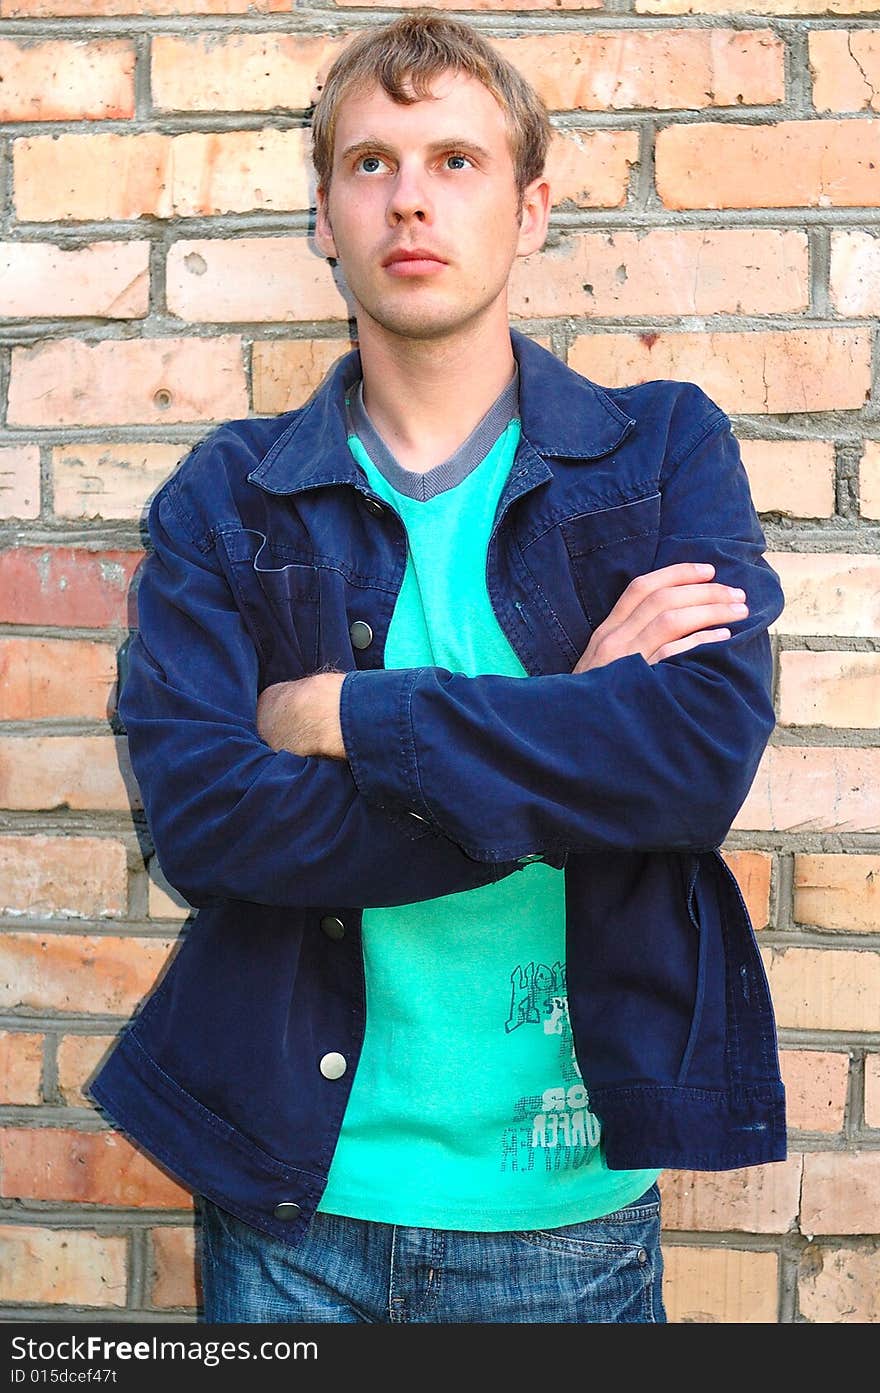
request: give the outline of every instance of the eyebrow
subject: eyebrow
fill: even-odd
[[[426,147],[430,153],[453,149],[465,153],[470,153],[486,161],[493,161],[491,153],[467,137],[449,136],[432,142]],[[360,153],[373,152],[394,155],[394,148],[380,138],[365,138],[348,146],[341,152],[340,161],[346,161]]]

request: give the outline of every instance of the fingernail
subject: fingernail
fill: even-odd
[[[714,565],[706,563],[697,563],[696,569],[702,574],[711,575],[716,571]]]
[[[748,614],[748,607],[744,604],[732,604],[731,610],[734,615],[744,616]]]
[[[730,598],[735,601],[745,601],[745,593],[744,589],[732,588],[728,590]]]

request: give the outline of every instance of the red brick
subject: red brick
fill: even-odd
[[[78,1229],[51,1229],[21,1224],[0,1226],[0,1301],[93,1307],[124,1307],[126,1299],[126,1263],[127,1241],[124,1237]]]
[[[510,314],[521,317],[686,315],[723,313],[774,313],[805,309],[809,303],[807,241],[804,233],[796,230],[659,228],[645,232],[614,231],[563,235],[555,244],[513,263],[510,287]]]
[[[84,1088],[94,1075],[115,1042],[116,1036],[68,1034],[59,1041],[57,1056],[58,1088],[64,1103],[71,1106],[92,1106],[91,1101],[84,1092]]]
[[[130,319],[145,316],[148,309],[149,277],[149,244],[145,241],[107,241],[93,243],[80,249],[66,250],[52,243],[26,242],[8,242],[0,244],[0,314],[10,317],[35,317],[90,316],[108,319]]]
[[[322,80],[337,54],[354,37],[354,31],[333,35],[317,34],[247,33],[227,35],[159,35],[152,40],[151,75],[153,102],[158,111],[235,111],[304,110],[311,106],[319,95]]]
[[[567,358],[570,366],[602,385],[623,385],[660,378],[674,378],[695,381],[727,412],[780,413],[862,408],[871,391],[871,336],[865,329],[839,328],[796,329],[784,330],[755,330],[704,333],[659,331],[625,334],[595,332],[575,338]]]
[[[670,209],[700,208],[811,207],[872,207],[880,203],[880,128],[876,122],[855,119],[793,120],[766,126],[700,123],[676,124],[659,131],[655,141],[656,185],[663,204]],[[755,171],[771,169],[773,177],[755,178]]]
[[[64,807],[98,810],[129,810],[139,808],[141,804],[128,756],[126,741],[122,737],[96,736],[62,736],[40,737],[0,736],[0,808],[15,809],[48,810]]]
[[[808,33],[809,69],[813,79],[813,103],[817,111],[847,111],[880,110],[880,30],[836,29],[827,31],[815,30]]]
[[[149,877],[148,912],[151,919],[173,919],[181,922],[187,919],[192,909],[175,888],[170,885],[161,870],[156,857],[152,857],[147,866]]]
[[[186,447],[179,444],[144,444],[137,442],[105,442],[97,445],[81,444],[58,447],[52,451],[54,513],[61,517],[96,519],[140,518],[153,495],[171,474],[186,453]]]
[[[844,728],[872,728],[880,726],[880,654],[849,652],[791,652],[780,654],[779,717],[781,725],[821,725]]]
[[[166,275],[168,310],[187,322],[293,321],[334,320],[347,321],[349,313],[346,300],[338,288],[326,260],[317,257],[306,238],[280,236],[227,239],[179,240],[169,250]]]
[[[880,809],[877,804],[876,791],[880,777],[880,749],[872,748],[770,746],[765,752],[750,791],[733,824],[735,830],[814,832],[880,831]]]
[[[864,1097],[865,1125],[870,1128],[875,1129],[880,1128],[880,1056],[876,1053],[868,1053],[865,1058],[864,1069]]]
[[[815,1234],[880,1234],[880,1151],[857,1151],[853,1152],[821,1152],[805,1155],[801,1207],[801,1231],[811,1236]]]
[[[831,517],[835,510],[835,464],[833,442],[817,440],[808,441],[745,439],[739,441],[742,460],[747,473],[755,508],[759,513],[776,512],[799,518]]]
[[[784,100],[784,44],[770,29],[738,30],[685,28],[663,30],[627,29],[579,34],[576,30],[492,40],[498,49],[533,84],[551,111],[582,109],[591,110],[700,108],[741,104],[772,104]]]
[[[664,1302],[669,1323],[775,1323],[778,1318],[778,1255],[772,1252],[753,1252],[716,1247],[699,1248],[688,1245],[667,1245],[664,1249]]]
[[[201,1301],[201,1291],[196,1279],[195,1236],[193,1227],[164,1227],[151,1229],[150,1306],[161,1309],[192,1309]]]
[[[555,206],[568,202],[578,207],[622,207],[626,201],[630,169],[639,162],[639,139],[637,131],[568,129],[555,128],[544,171],[551,185],[551,196]]]
[[[0,38],[0,122],[126,118],[134,115],[134,78],[135,52],[133,43],[123,39],[80,41],[26,39],[19,41]]]
[[[117,1206],[183,1209],[191,1207],[190,1195],[163,1171],[119,1134],[113,1131],[81,1132],[69,1129],[43,1127],[32,1129],[11,1127],[0,1134],[0,1161],[2,1165],[2,1196],[27,1200],[49,1200]]]
[[[122,843],[108,838],[72,836],[48,836],[35,834],[0,836],[0,912],[42,917],[110,917],[125,914],[127,902],[126,848]]]
[[[89,19],[116,16],[172,16],[183,15],[206,16],[210,15],[269,14],[289,12],[295,8],[296,0],[0,0],[0,15],[10,18],[33,17],[81,17]]]
[[[9,1008],[28,1007],[36,1010],[129,1016],[150,992],[167,963],[174,941],[83,934],[8,932],[0,936],[0,1003]]]
[[[35,519],[40,515],[40,457],[38,447],[29,445],[0,447],[0,518]]]
[[[757,930],[765,928],[769,923],[770,913],[769,907],[772,864],[772,857],[766,853],[746,850],[725,850],[722,854],[737,881],[746,904],[753,927]]]
[[[880,637],[880,559],[876,554],[775,552],[768,554],[768,560],[780,576],[785,596],[785,608],[773,627],[776,632],[792,635],[822,635],[846,637]]]
[[[880,1323],[880,1286],[877,1282],[877,1253],[875,1247],[834,1249],[825,1244],[811,1243],[801,1254],[798,1278],[799,1313],[802,1320],[813,1323]]]
[[[784,1049],[780,1054],[782,1076],[786,1091],[787,1111],[789,1127],[796,1130],[834,1134],[843,1128],[849,1073],[849,1056],[844,1053],[829,1051]]]
[[[41,1101],[41,1084],[44,1035],[19,1031],[0,1031],[0,1103],[16,1105],[39,1105]]]
[[[877,952],[826,948],[781,947],[763,950],[763,956],[778,1025],[785,1029],[851,1032],[876,1031],[880,1028],[880,956]]]
[[[860,501],[860,511],[862,516],[874,520],[880,520],[880,441],[866,441],[860,465],[860,479],[859,483]]]
[[[839,313],[849,316],[876,316],[880,313],[880,245],[877,238],[860,229],[832,230],[829,280],[831,303]]]
[[[11,624],[88,627],[92,628],[123,627],[137,622],[131,592],[133,575],[145,557],[142,551],[113,551],[99,552],[76,548],[23,546],[0,552],[0,622]]]
[[[756,1233],[784,1233],[793,1229],[797,1217],[802,1157],[794,1155],[784,1162],[721,1172],[666,1171],[661,1177],[663,1223],[666,1230],[722,1231],[729,1230]]]
[[[254,410],[261,414],[275,414],[298,408],[306,402],[339,359],[357,345],[357,340],[343,339],[310,339],[255,341],[252,352],[252,369]]]
[[[114,686],[117,674],[115,649],[109,644],[78,640],[0,636],[0,718],[8,720],[30,720],[65,717],[91,719],[104,719],[114,708]]]
[[[750,0],[747,11],[751,15],[851,15],[876,12],[876,0]],[[728,15],[731,11],[730,0],[635,0],[635,13],[689,15],[695,13]]]
[[[8,419],[10,424],[46,426],[109,424],[150,424],[220,420],[246,415],[248,407],[240,338],[233,335],[210,338],[168,338],[152,340],[105,340],[92,345],[72,339],[49,342],[35,347],[13,349],[9,389]]]
[[[794,879],[794,917],[798,923],[846,932],[880,932],[880,855],[848,853],[844,855],[826,854],[799,854],[795,856]]]

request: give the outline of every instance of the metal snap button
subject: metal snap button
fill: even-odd
[[[332,1080],[338,1079],[346,1072],[347,1062],[344,1056],[337,1052],[330,1052],[322,1057],[319,1064],[320,1071],[325,1078]]]
[[[522,865],[529,864],[543,860],[543,854],[539,853],[534,853],[521,856],[517,858],[518,864]]]
[[[379,517],[383,515],[385,510],[382,504],[376,500],[371,498],[365,498],[364,501],[365,506],[374,516]]]
[[[328,915],[323,917],[320,922],[320,927],[327,937],[334,940],[341,940],[345,934],[345,924],[337,917]]]
[[[275,1218],[284,1221],[288,1221],[296,1219],[301,1212],[301,1206],[295,1202],[289,1201],[284,1201],[275,1206],[273,1213]]]
[[[373,631],[369,624],[364,621],[356,620],[351,624],[349,632],[353,647],[360,650],[367,648],[373,640]]]

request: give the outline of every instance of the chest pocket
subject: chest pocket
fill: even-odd
[[[574,516],[562,522],[560,529],[569,557],[580,600],[592,630],[606,619],[633,577],[651,571],[657,550],[660,519],[661,494],[656,492],[626,503]]]
[[[256,529],[225,533],[221,538],[228,562],[228,573],[242,614],[260,655],[262,685],[308,675],[318,667],[319,606],[319,576],[317,567],[292,548],[273,542]]]

